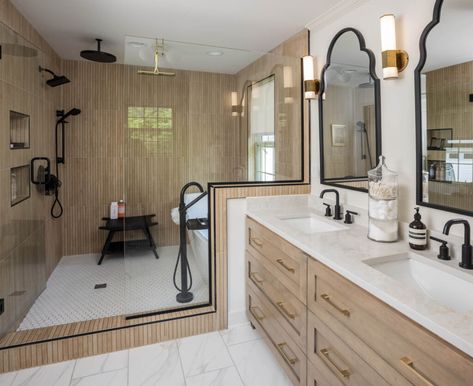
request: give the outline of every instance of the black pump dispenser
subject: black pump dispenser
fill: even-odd
[[[409,244],[412,249],[417,250],[425,250],[427,247],[427,230],[426,225],[422,223],[421,219],[421,215],[419,212],[419,207],[415,207],[416,212],[414,216],[414,221],[409,224]]]

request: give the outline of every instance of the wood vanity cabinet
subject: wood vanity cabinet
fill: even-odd
[[[247,217],[247,243],[246,247],[248,316],[252,324],[262,332],[269,346],[295,385],[319,386],[324,385],[422,385],[473,385],[473,359],[449,344],[343,277],[292,245],[260,224]]]

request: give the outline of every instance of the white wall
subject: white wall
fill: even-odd
[[[227,201],[227,226],[228,248],[228,325],[232,326],[247,322],[246,311],[245,280],[245,245],[246,247],[245,236],[246,232],[245,227],[245,220],[247,203],[245,199],[232,199]]]
[[[307,26],[311,32],[311,54],[316,57],[319,75],[325,63],[327,50],[334,35],[343,28],[352,27],[361,31],[365,38],[367,46],[376,56],[378,77],[382,78],[381,73],[381,61],[379,17],[386,13],[395,13],[397,21],[398,48],[406,50],[410,56],[410,64],[397,80],[381,81],[382,133],[382,145],[383,153],[387,158],[387,165],[399,173],[400,193],[400,221],[411,222],[416,204],[415,123],[414,71],[419,61],[419,42],[420,36],[425,27],[432,19],[434,0],[366,0],[356,7],[333,16],[329,21],[326,16],[321,23],[317,21]],[[311,125],[312,129],[312,192],[317,195],[325,187],[320,184],[319,163],[319,141],[318,102],[313,100]],[[454,214],[423,207],[421,211],[424,220],[430,229],[441,230],[448,219],[461,216]],[[343,202],[352,205],[367,208],[367,194],[343,189],[339,189]],[[452,228],[452,233],[462,234],[462,227]]]

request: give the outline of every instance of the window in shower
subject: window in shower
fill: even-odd
[[[258,181],[275,181],[275,150],[274,135],[260,135],[255,142],[255,176]]]
[[[128,109],[128,120],[129,138],[144,150],[149,155],[172,155],[174,147],[173,113],[173,109],[169,107],[150,107],[130,106]]]
[[[275,181],[275,167],[276,163],[275,154],[275,77],[273,75],[269,77],[252,84],[248,89],[249,99],[249,114],[248,121],[249,125],[248,154],[249,175],[250,179],[257,181]]]

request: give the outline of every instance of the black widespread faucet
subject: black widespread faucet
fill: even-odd
[[[341,210],[339,202],[339,192],[335,189],[324,189],[320,194],[320,198],[323,198],[326,193],[335,193],[336,197],[336,203],[334,209],[334,217],[332,217],[336,220],[340,220],[343,218],[341,212]]]
[[[472,247],[470,241],[470,225],[468,221],[463,219],[453,219],[448,221],[445,225],[443,230],[443,234],[448,235],[450,231],[451,226],[457,224],[464,224],[464,243],[462,246],[462,257],[459,266],[465,269],[473,270]]]

